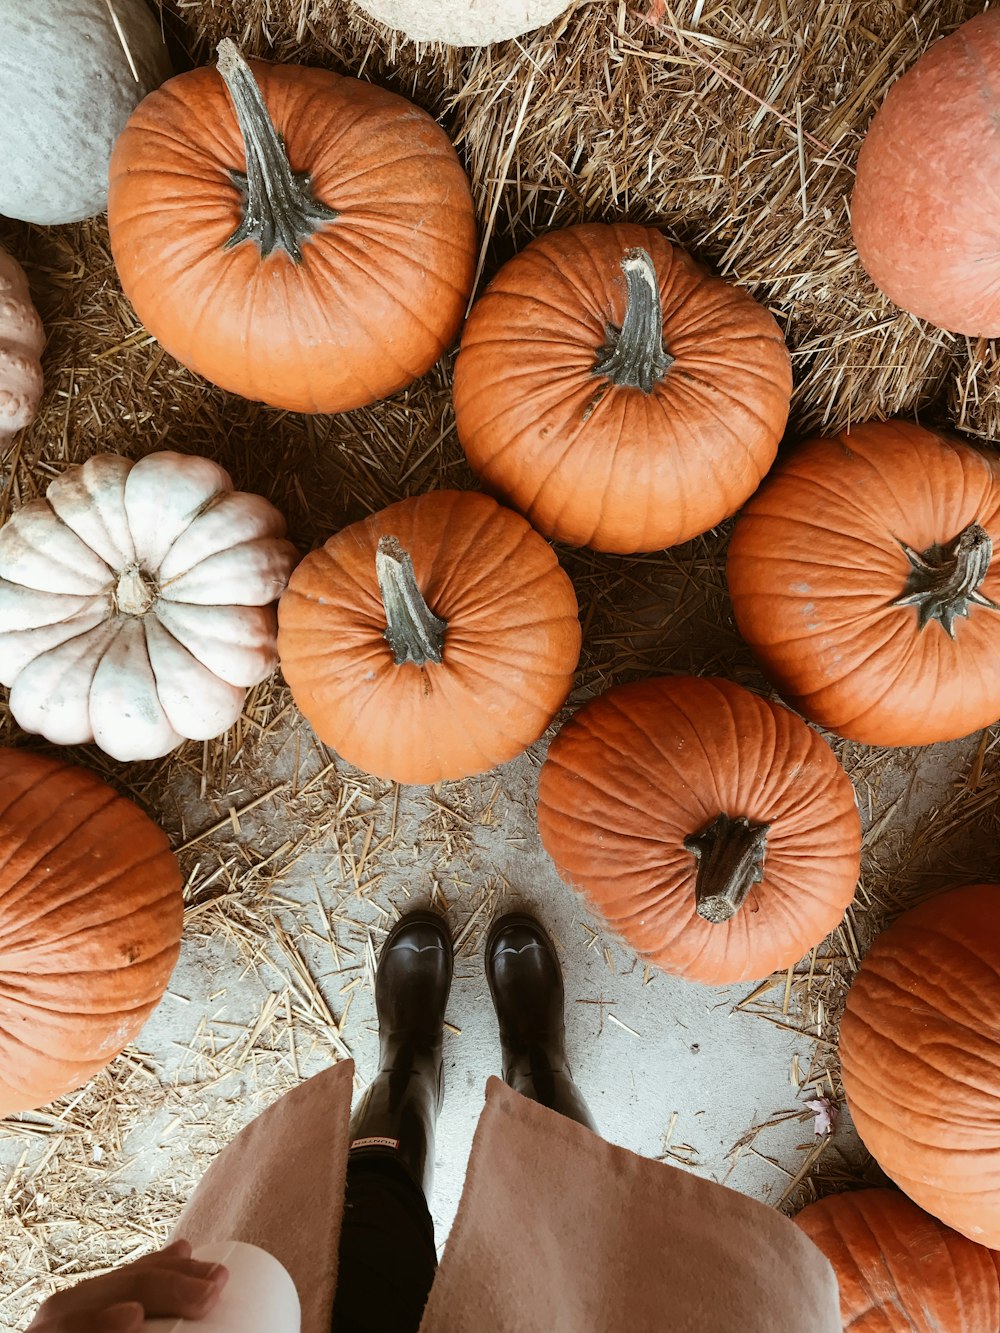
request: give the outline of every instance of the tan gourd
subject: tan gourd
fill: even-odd
[[[43,326],[31,300],[27,279],[21,266],[6,251],[0,250],[0,446],[33,421],[44,386],[39,357],[45,342]]]

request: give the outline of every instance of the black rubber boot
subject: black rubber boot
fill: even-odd
[[[504,1080],[518,1092],[596,1131],[596,1126],[581,1093],[574,1082],[565,1055],[564,993],[561,968],[554,948],[542,926],[528,914],[514,913],[503,916],[493,923],[486,941],[486,973],[499,1024]]]
[[[446,922],[431,911],[414,911],[402,917],[388,933],[377,964],[375,991],[380,1041],[380,1064],[378,1073],[362,1096],[350,1121],[351,1159],[364,1155],[392,1155],[405,1167],[416,1184],[429,1198],[434,1162],[434,1128],[443,1095],[442,1058],[443,1024],[453,971],[453,945]]]

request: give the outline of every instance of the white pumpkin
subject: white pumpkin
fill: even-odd
[[[279,512],[263,497],[235,491],[227,471],[206,458],[156,452],[135,463],[114,454],[97,455],[51,482],[45,498],[27,503],[0,530],[0,682],[10,686],[10,711],[22,727],[58,744],[95,743],[118,760],[162,757],[185,739],[208,739],[221,733],[238,719],[247,689],[265,678],[277,664],[275,606],[298,558]]]
[[[106,209],[108,169],[112,146],[137,104],[172,73],[158,22],[144,0],[0,0],[0,124],[3,128],[4,151],[0,176],[0,214],[48,226],[97,215]]]
[[[402,32],[412,40],[435,41],[454,46],[482,46],[524,34],[550,22],[570,7],[570,0],[355,0],[359,7],[372,18]]]
[[[36,414],[43,387],[42,371],[39,358],[45,342],[44,330],[31,300],[27,279],[22,268],[9,254],[0,249],[0,445],[29,424]]]

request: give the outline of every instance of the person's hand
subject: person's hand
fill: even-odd
[[[224,1266],[191,1260],[191,1244],[181,1239],[171,1245],[110,1273],[86,1280],[49,1298],[40,1308],[26,1333],[141,1333],[145,1319],[159,1316],[200,1320],[214,1308],[229,1276]]]

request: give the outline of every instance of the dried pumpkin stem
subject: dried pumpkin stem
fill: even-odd
[[[607,343],[599,349],[592,374],[608,377],[616,386],[639,388],[649,395],[675,359],[664,350],[662,309],[658,281],[652,258],[644,248],[627,250],[621,262],[626,282],[627,295],[625,316],[620,329],[609,325],[606,329]]]
[[[251,238],[256,242],[263,258],[280,247],[297,262],[303,261],[301,243],[339,215],[315,198],[308,174],[292,172],[285,146],[273,124],[254,75],[234,42],[227,38],[219,44],[217,66],[232,100],[244,146],[247,166],[246,174],[233,169],[231,175],[243,194],[243,220],[224,245],[227,249]]]
[[[384,536],[379,541],[376,553],[376,572],[386,617],[387,625],[384,636],[393,652],[396,666],[411,661],[421,668],[429,661],[441,664],[447,622],[436,617],[430,610],[417,584],[411,556],[394,536]]]
[[[969,615],[970,606],[975,605],[1000,611],[996,603],[978,591],[989,570],[993,552],[991,536],[974,521],[948,543],[931,547],[921,553],[900,543],[911,567],[904,593],[892,602],[893,606],[916,606],[918,611],[918,628],[922,630],[931,620],[938,620],[948,635],[954,640],[956,617]]]
[[[115,610],[120,614],[136,616],[143,616],[150,608],[156,599],[156,592],[144,575],[138,564],[134,563],[121,572],[113,594]]]
[[[698,864],[696,883],[696,912],[711,924],[721,924],[731,919],[743,904],[752,886],[763,879],[766,840],[770,825],[751,822],[745,816],[732,817],[722,812],[699,832],[686,838],[683,846],[694,854]]]

